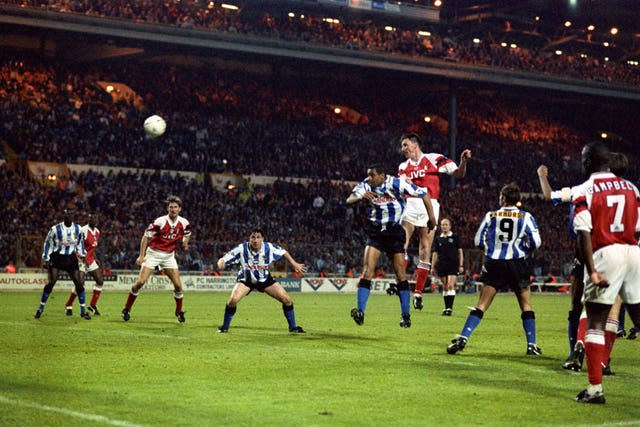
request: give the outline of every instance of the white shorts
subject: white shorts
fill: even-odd
[[[407,222],[412,224],[416,227],[427,227],[428,219],[429,219],[427,211],[421,198],[411,197],[406,199],[406,206],[401,218],[401,222]],[[440,206],[437,200],[431,198],[431,202],[436,220],[436,226],[439,219],[439,214]]]
[[[585,288],[582,301],[613,305],[618,294],[624,303],[633,304],[640,304],[640,247],[633,245],[614,244],[598,249],[593,256],[595,270],[605,275],[610,286],[604,288],[596,286],[591,282],[585,268]]]
[[[175,256],[175,252],[168,253],[163,251],[155,250],[151,248],[147,248],[144,260],[142,266],[153,269],[157,266],[161,269],[178,269],[178,265]]]
[[[87,266],[84,260],[79,260],[79,268],[81,272],[86,274],[99,269],[99,266],[95,260],[89,265]]]

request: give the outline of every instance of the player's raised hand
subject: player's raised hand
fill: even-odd
[[[460,156],[461,162],[464,161],[466,162],[467,160],[471,159],[472,155],[471,150],[469,149],[465,149],[461,154],[461,158]]]
[[[548,175],[548,170],[547,166],[543,165],[542,165],[538,167],[537,172],[538,176],[541,177],[547,177]]]

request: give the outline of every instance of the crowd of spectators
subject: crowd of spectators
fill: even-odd
[[[18,155],[27,160],[205,172],[230,172],[280,177],[273,185],[247,183],[236,191],[218,192],[205,180],[196,180],[164,174],[120,173],[100,175],[93,171],[75,175],[64,188],[51,188],[7,168],[0,168],[0,179],[7,219],[0,228],[0,262],[38,266],[41,238],[66,207],[81,213],[94,210],[100,214],[104,238],[100,250],[102,259],[110,269],[133,268],[141,234],[147,222],[164,212],[163,199],[175,192],[185,200],[184,215],[192,221],[196,230],[194,250],[180,255],[183,268],[205,271],[234,243],[245,238],[250,227],[261,226],[270,240],[287,243],[297,258],[309,265],[312,272],[341,273],[361,267],[363,204],[350,207],[343,204],[352,186],[347,182],[363,179],[368,163],[384,161],[391,173],[402,159],[396,139],[407,125],[412,106],[395,103],[390,111],[374,111],[358,105],[372,120],[367,126],[341,122],[325,106],[327,93],[261,85],[239,73],[216,74],[169,66],[150,80],[146,68],[125,68],[121,74],[106,66],[98,69],[51,63],[45,65],[23,59],[6,58],[0,63],[1,137]],[[474,150],[467,178],[442,191],[443,215],[450,217],[465,246],[471,247],[475,229],[485,211],[496,207],[498,188],[507,181],[516,180],[526,192],[539,193],[535,169],[540,162],[549,166],[554,184],[569,185],[581,181],[577,160],[582,137],[574,128],[523,107],[472,96],[459,107],[459,147]],[[524,204],[539,220],[545,244],[538,263],[541,271],[559,273],[571,250],[566,237],[566,210],[550,206],[533,195]],[[123,81],[140,92],[148,105],[157,105],[160,93],[170,128],[160,140],[145,138],[139,124],[146,113],[125,102],[114,102],[95,84],[96,80]],[[422,127],[427,151],[447,153],[445,134]],[[633,176],[637,177],[637,158],[630,154]],[[293,182],[292,176],[311,179],[308,185]]]
[[[99,0],[2,0],[7,3],[65,13],[74,13],[99,17],[132,20],[136,22],[158,24],[258,37],[274,38],[292,42],[366,51],[389,55],[402,55],[418,58],[432,58],[463,63],[606,82],[622,83],[633,86],[640,83],[640,68],[625,62],[625,55],[614,59],[613,48],[611,55],[596,53],[595,45],[588,36],[580,35],[584,39],[582,45],[558,54],[558,49],[545,48],[549,41],[536,27],[519,29],[507,21],[491,25],[486,22],[477,23],[431,25],[427,28],[410,20],[394,26],[343,11],[329,20],[317,13],[294,7],[298,12],[290,13],[281,8],[247,12],[224,9],[218,3],[186,2],[175,0],[160,2],[140,2],[128,0],[113,1]],[[525,38],[516,36],[518,32],[529,34]],[[574,37],[572,34],[552,35],[557,38],[561,36]],[[538,40],[527,43],[532,38]]]

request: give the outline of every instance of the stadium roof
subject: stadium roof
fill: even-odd
[[[599,46],[616,47],[623,50],[627,56],[640,55],[640,2],[635,0],[468,0],[442,0],[442,16],[452,22],[509,22],[513,31],[536,32],[548,39],[557,46],[576,41]],[[617,29],[617,33],[612,34],[613,28]]]

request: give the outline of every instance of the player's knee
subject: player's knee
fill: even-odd
[[[55,282],[50,282],[46,284],[44,288],[44,291],[48,293],[51,293],[54,287]]]
[[[280,301],[283,305],[284,306],[292,306],[293,304],[292,300],[288,294],[285,294],[280,297]]]

